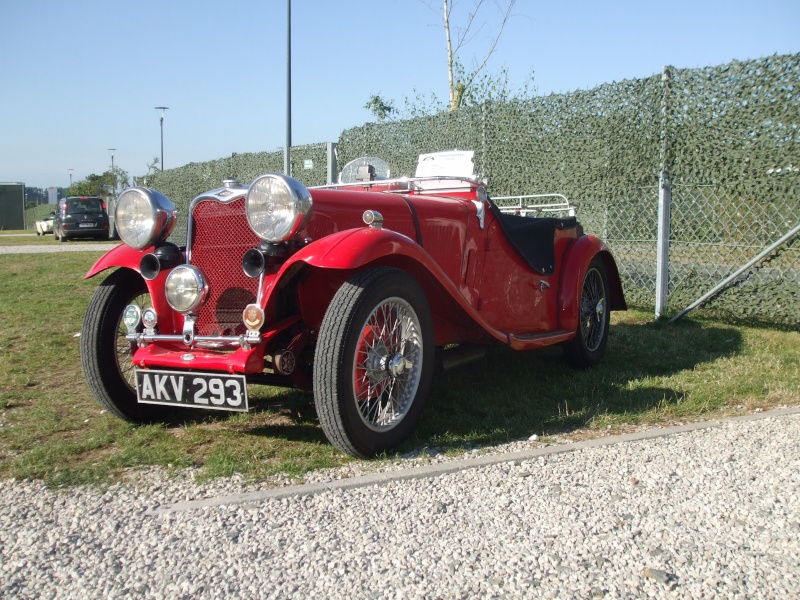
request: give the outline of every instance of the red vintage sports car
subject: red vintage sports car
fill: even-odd
[[[584,233],[565,197],[519,197],[502,210],[472,173],[472,152],[423,154],[415,178],[386,178],[386,163],[369,158],[348,164],[343,183],[308,189],[295,179],[275,172],[259,176],[248,187],[233,179],[191,201],[185,248],[167,241],[177,219],[174,204],[157,191],[139,186],[125,190],[116,203],[116,226],[123,244],[103,255],[85,277],[115,269],[99,286],[88,305],[80,340],[82,363],[87,382],[100,404],[115,416],[135,423],[165,420],[179,407],[248,411],[247,382],[286,385],[313,391],[315,407],[324,433],[334,446],[354,456],[371,457],[401,444],[416,428],[437,366],[463,362],[486,344],[503,344],[522,351],[560,343],[570,363],[583,368],[599,362],[607,344],[610,311],[626,309],[618,270],[609,248],[598,238]]]

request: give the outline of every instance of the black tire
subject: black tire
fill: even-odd
[[[67,237],[66,236],[63,232],[63,229],[58,239],[61,242],[65,242],[67,241]]]
[[[563,345],[567,361],[577,368],[585,368],[593,366],[600,362],[604,354],[608,339],[610,316],[608,292],[609,288],[607,270],[601,257],[597,256],[591,261],[583,280],[579,305],[579,321],[575,338]]]
[[[80,338],[81,363],[88,386],[101,406],[117,417],[133,423],[149,423],[167,420],[174,410],[170,407],[137,403],[133,365],[130,359],[137,348],[136,344],[125,339],[126,329],[122,321],[123,310],[130,304],[137,303],[142,307],[150,306],[150,299],[145,282],[140,275],[130,269],[119,269],[107,277],[96,290],[90,301],[86,311]]]
[[[412,276],[396,268],[378,267],[357,273],[338,290],[326,311],[320,330],[315,353],[313,382],[315,406],[323,430],[330,442],[342,451],[357,457],[370,458],[398,445],[409,437],[417,425],[430,388],[434,363],[434,333],[432,317],[424,291]]]

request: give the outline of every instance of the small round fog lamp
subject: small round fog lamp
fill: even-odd
[[[265,316],[263,311],[258,304],[250,304],[243,310],[243,321],[248,330],[253,331],[259,331],[264,322]]]
[[[157,323],[157,314],[153,308],[148,308],[143,311],[142,316],[142,322],[146,329],[154,329]]]
[[[124,309],[123,316],[123,321],[129,333],[134,333],[141,321],[141,309],[136,305],[131,304]]]

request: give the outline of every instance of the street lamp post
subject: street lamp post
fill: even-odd
[[[111,172],[114,179],[114,185],[113,194],[116,195],[117,189],[117,179],[116,174],[114,170],[114,153],[116,150],[116,148],[110,148],[107,150],[111,152]]]
[[[160,119],[161,139],[161,170],[164,171],[164,146],[163,127],[165,112],[169,107],[164,106],[155,107],[156,111],[161,111]]]
[[[287,0],[287,71],[286,94],[286,141],[284,153],[284,173],[291,177],[291,0]]]
[[[70,168],[68,168],[70,183],[70,188],[72,185],[73,177],[73,173],[74,169]]]

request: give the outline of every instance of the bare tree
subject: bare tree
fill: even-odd
[[[458,56],[463,47],[477,35],[483,28],[486,23],[477,24],[477,17],[487,0],[474,0],[472,10],[468,12],[467,19],[464,26],[453,31],[451,27],[451,15],[457,4],[457,0],[442,0],[442,11],[446,42],[449,92],[449,110],[456,110],[460,107],[465,93],[474,83],[476,79],[483,70],[496,49],[505,27],[509,19],[516,0],[508,0],[504,11],[497,2],[493,2],[496,7],[502,11],[502,19],[498,30],[486,54],[473,70],[467,71],[458,68],[459,64]]]
[[[442,0],[441,9],[432,4],[435,0],[418,0],[435,14],[443,18],[446,42],[448,81],[448,100],[446,105],[432,92],[429,97],[415,89],[413,96],[405,96],[405,109],[397,109],[391,101],[386,101],[378,95],[371,96],[364,107],[370,110],[379,122],[394,116],[405,118],[434,114],[446,108],[452,112],[466,105],[471,105],[488,100],[505,101],[511,97],[528,97],[531,92],[533,77],[531,73],[527,82],[519,88],[512,86],[505,66],[496,74],[488,74],[485,69],[490,58],[495,52],[506,25],[511,17],[516,0],[471,0],[472,6],[466,12],[466,19],[452,20],[453,14],[460,15],[460,0]],[[467,70],[459,55],[469,43],[475,40],[486,26],[486,21],[481,19],[493,6],[501,18],[496,34],[492,35],[490,45],[480,61],[474,61],[472,70]]]

